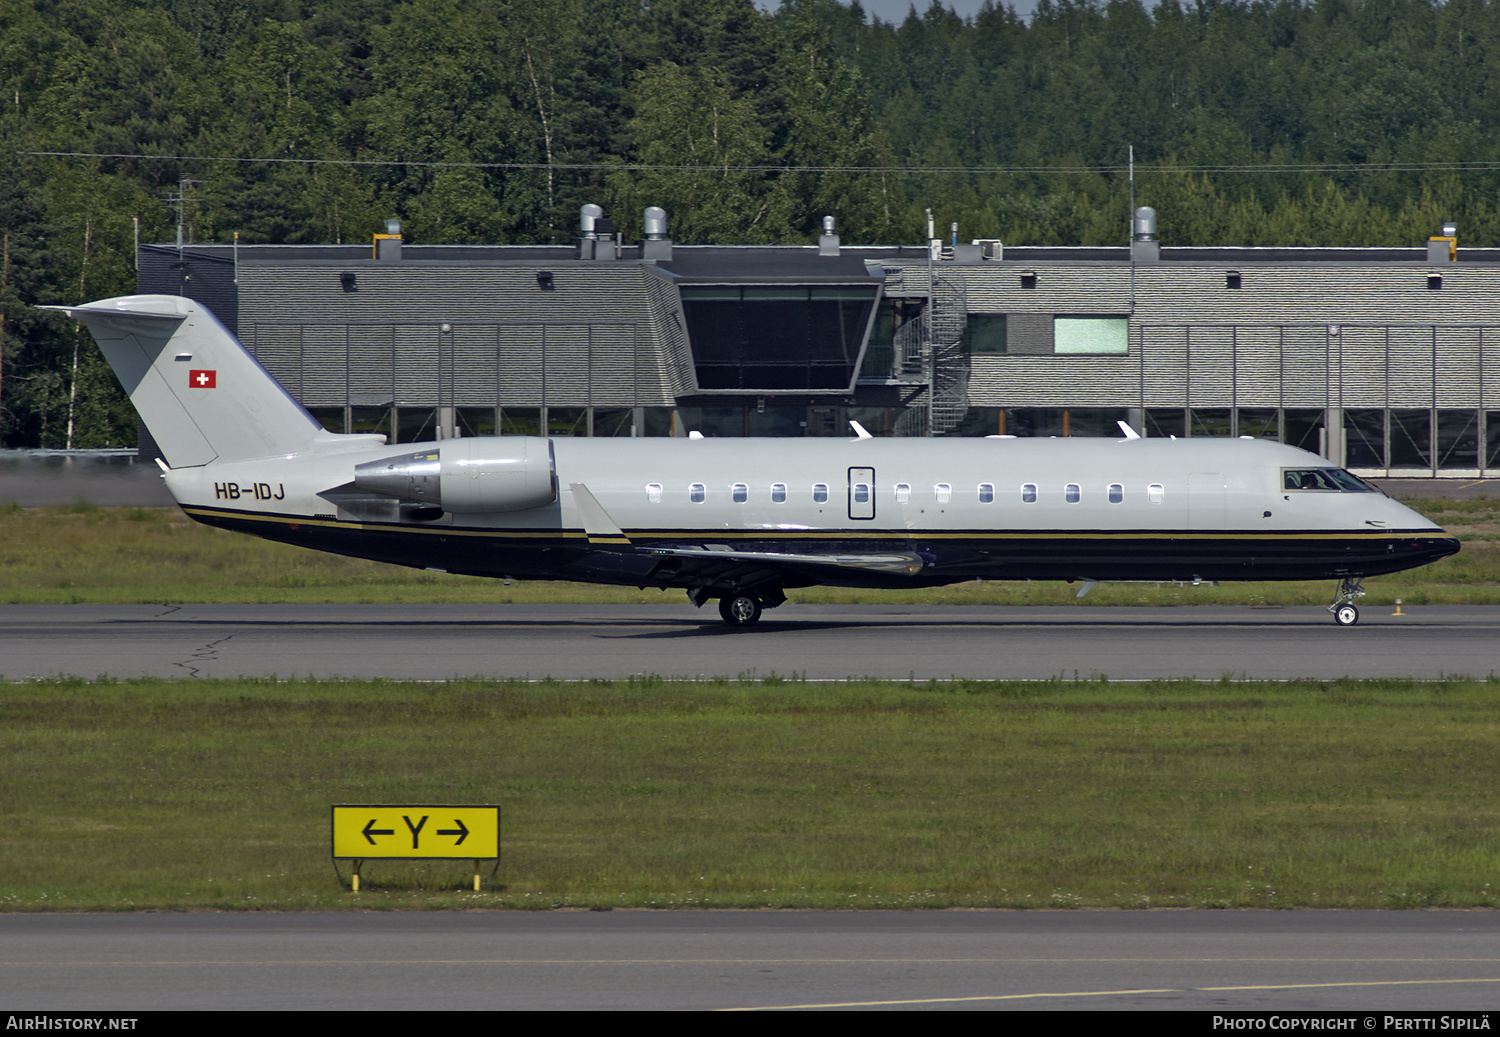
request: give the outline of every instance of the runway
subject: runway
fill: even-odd
[[[804,1008],[1278,1011],[1353,1010],[1363,1030],[1366,1015],[1396,1011],[1484,1011],[1500,996],[1500,914],[1492,912],[688,912],[616,911],[611,913],[51,915],[0,915],[0,1001],[8,1011],[198,1009],[503,1009],[682,1010]]]
[[[890,679],[1334,679],[1342,677],[1485,678],[1500,671],[1500,607],[1412,607],[1395,617],[1390,606],[1367,606],[1357,627],[1337,628],[1324,608],[1202,608],[831,606],[790,604],[767,614],[758,627],[739,631],[723,625],[713,609],[676,603],[659,605],[329,605],[262,605],[0,606],[0,678],[13,681],[57,676],[213,678],[246,676],[439,680],[460,677],[584,680],[653,675],[670,678],[778,676],[814,680],[872,677]]]

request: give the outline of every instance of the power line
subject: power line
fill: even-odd
[[[882,166],[860,165],[799,166],[747,164],[559,163],[476,162],[179,155],[44,151],[18,151],[19,156],[110,159],[153,161],[367,167],[498,169],[522,171],[565,170],[592,172],[710,172],[950,174],[997,175],[1126,173],[1128,165],[1036,166]],[[1385,162],[1361,163],[1172,165],[1136,163],[1136,173],[1180,174],[1187,173],[1294,174],[1344,172],[1400,172],[1483,171],[1500,169],[1500,161],[1478,162]]]

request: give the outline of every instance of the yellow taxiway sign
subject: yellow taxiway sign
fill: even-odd
[[[494,806],[413,805],[333,805],[332,810],[332,857],[338,859],[420,858],[427,859],[498,859],[500,855],[500,807]]]

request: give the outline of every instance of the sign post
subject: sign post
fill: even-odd
[[[331,812],[332,858],[353,860],[353,891],[358,892],[360,868],[365,859],[472,859],[474,863],[474,891],[481,890],[480,862],[500,858],[500,807],[494,806],[414,805],[332,805]]]

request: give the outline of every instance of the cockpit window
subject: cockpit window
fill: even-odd
[[[1288,490],[1309,491],[1379,493],[1378,489],[1346,471],[1334,468],[1315,468],[1311,469],[1283,469],[1283,489]]]

